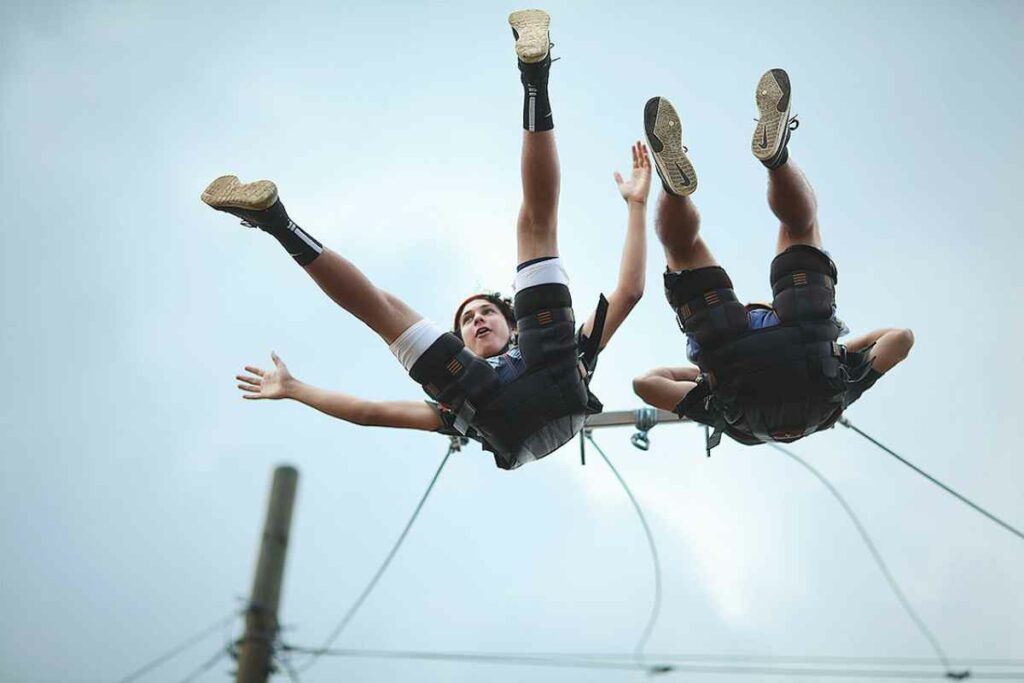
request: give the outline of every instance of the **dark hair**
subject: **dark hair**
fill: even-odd
[[[508,323],[510,331],[514,330],[516,326],[516,319],[511,299],[502,297],[497,291],[493,293],[480,293],[472,295],[463,301],[459,306],[455,314],[453,324],[453,332],[462,340],[460,318],[466,306],[471,302],[479,299],[483,299],[496,306]]]

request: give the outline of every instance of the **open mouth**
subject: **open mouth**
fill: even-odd
[[[479,339],[491,332],[490,328],[482,327],[477,330],[474,336]]]

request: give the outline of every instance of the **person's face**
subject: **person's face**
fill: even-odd
[[[511,336],[511,331],[508,323],[504,316],[497,306],[485,299],[476,299],[467,303],[461,314],[459,321],[462,337],[467,348],[479,357],[485,358],[500,354],[508,343]]]

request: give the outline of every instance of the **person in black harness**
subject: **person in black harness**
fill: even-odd
[[[700,217],[690,196],[697,187],[697,177],[683,147],[681,122],[669,100],[656,96],[645,105],[645,130],[665,192],[659,202],[656,229],[669,263],[664,277],[666,296],[687,339],[687,357],[698,366],[657,368],[634,380],[634,391],[649,404],[713,427],[707,446],[709,453],[724,433],[747,446],[771,441],[790,442],[832,426],[846,408],[908,354],[914,341],[909,329],[880,329],[840,345],[837,340],[847,330],[835,315],[836,266],[823,249],[815,196],[806,178],[789,155],[787,144],[798,123],[790,114],[791,88],[787,73],[773,68],[760,78],[755,96],[760,115],[751,143],[753,154],[768,170],[768,205],[780,222],[777,249],[770,271],[773,305],[740,304],[726,271],[718,265],[699,233]]]
[[[632,175],[627,180],[615,173],[617,185],[628,206],[628,226],[617,286],[577,332],[567,277],[558,254],[556,227],[560,177],[547,84],[551,64],[548,14],[538,10],[523,10],[510,15],[524,92],[522,166],[523,201],[517,224],[518,264],[513,303],[492,294],[472,295],[459,306],[451,333],[425,319],[396,297],[376,287],[352,263],[324,246],[289,218],[271,181],[242,184],[233,175],[215,179],[202,194],[202,201],[274,236],[329,297],[380,335],[406,369],[434,401],[395,401],[375,402],[306,385],[293,378],[280,358],[272,353],[273,368],[247,367],[237,378],[245,399],[294,399],[335,417],[359,424],[427,430],[475,438],[493,453],[498,467],[509,470],[551,453],[581,430],[586,414],[601,411],[600,402],[588,391],[597,356],[638,301],[644,288],[646,202],[650,186],[650,164],[645,146],[638,141],[632,148]]]

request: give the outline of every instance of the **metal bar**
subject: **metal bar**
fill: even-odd
[[[650,409],[642,408],[635,410],[606,411],[599,414],[588,416],[586,422],[586,429],[622,426],[636,426],[641,411],[648,410],[654,411],[653,424],[683,422],[692,422],[688,419],[681,417],[674,413],[658,409]]]

